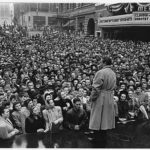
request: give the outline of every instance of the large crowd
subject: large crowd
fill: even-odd
[[[33,133],[40,132],[58,132],[64,128],[72,130],[78,130],[87,131],[88,127],[91,107],[90,95],[92,88],[92,83],[95,73],[102,68],[101,61],[103,56],[107,56],[111,58],[113,62],[112,67],[116,74],[117,78],[117,84],[114,94],[114,104],[116,119],[116,123],[127,120],[149,119],[150,105],[150,43],[138,41],[125,41],[108,39],[104,39],[93,37],[81,37],[74,34],[61,31],[56,31],[51,29],[42,36],[38,35],[31,36],[27,36],[26,29],[18,26],[4,26],[0,28],[0,111],[0,138],[5,139],[9,138],[17,134]]]

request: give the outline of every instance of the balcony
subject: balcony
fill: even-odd
[[[134,12],[131,14],[116,16],[107,17],[99,18],[98,21],[98,26],[103,27],[117,27],[121,26],[119,27],[128,26],[150,26],[150,12]]]

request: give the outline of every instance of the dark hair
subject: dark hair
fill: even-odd
[[[31,123],[35,122],[34,121],[33,113],[33,109],[36,107],[32,107],[34,108],[30,109],[30,114],[28,118]]]
[[[126,95],[126,99],[128,99],[128,92],[124,90],[122,91],[121,91],[119,95],[119,99],[120,99],[122,94]]]
[[[5,107],[10,105],[10,102],[6,101],[5,101],[1,104]]]
[[[20,102],[15,102],[13,105],[13,110],[16,111],[15,105],[16,106],[18,104],[22,105],[21,104]]]
[[[6,110],[5,106],[1,106],[0,109],[0,116],[2,116],[2,113],[3,115],[5,108]]]
[[[73,103],[75,104],[77,102],[81,102],[81,100],[77,97],[73,99]]]
[[[124,82],[123,82],[119,84],[121,85],[119,86],[124,85],[125,85],[126,88],[127,84]]]
[[[107,57],[104,57],[102,61],[104,63],[107,65],[111,65],[112,63],[112,62],[111,58]]]
[[[27,85],[28,87],[30,83],[33,83],[34,86],[34,83],[33,82],[29,80],[27,83]]]
[[[20,92],[19,95],[19,97],[28,96],[29,96],[27,92]]]
[[[135,80],[134,79],[130,79],[129,82],[132,81],[134,82],[135,85]]]
[[[136,89],[140,87],[141,88],[142,88],[141,84],[137,84],[135,87],[135,90],[138,90]]]
[[[133,88],[135,91],[135,86],[133,85],[128,85],[128,90],[130,87],[134,87]]]
[[[52,95],[48,93],[47,92],[44,96],[44,100],[46,100],[46,97]]]
[[[28,107],[29,102],[33,100],[31,99],[29,99],[25,101],[24,104],[25,107]]]
[[[75,86],[74,83],[75,80],[78,81],[79,84],[79,80],[76,78],[72,80],[72,85]]]
[[[11,95],[10,97],[10,101],[12,101],[12,99],[16,99],[16,95]]]
[[[30,116],[29,116],[32,120],[33,116],[33,111],[35,107],[32,107],[30,110]]]

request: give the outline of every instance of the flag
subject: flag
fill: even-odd
[[[134,11],[133,10],[133,7],[131,3],[130,4],[130,12]]]
[[[110,5],[107,7],[108,11],[113,12],[117,12],[121,10],[124,4],[122,3],[118,3],[116,4]]]
[[[124,5],[124,9],[126,13],[132,12],[134,7],[133,6],[131,3],[128,3],[125,7]]]
[[[128,13],[129,7],[129,2],[125,8],[124,8],[126,13]]]

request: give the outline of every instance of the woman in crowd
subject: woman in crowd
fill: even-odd
[[[148,94],[143,91],[142,92],[142,88],[140,84],[136,86],[136,90],[134,96],[137,100],[138,103],[137,103],[139,110],[142,115],[142,119],[143,118],[149,119],[148,112],[148,105],[149,107],[148,103],[149,104],[148,100],[149,102],[148,98]]]
[[[128,100],[127,96],[128,96],[126,91],[121,91],[120,94],[118,102],[118,111],[119,115],[118,113],[120,119],[121,118],[126,118],[127,120],[128,115],[129,105],[128,104]]]
[[[65,91],[64,90],[60,92],[60,96],[59,100],[55,101],[54,100],[55,106],[60,106],[62,110],[63,116],[64,118],[66,113],[66,112],[73,107],[73,105],[70,99],[66,97],[68,96],[67,95]]]
[[[61,129],[62,129],[63,118],[62,111],[60,106],[55,106],[54,102],[51,95],[50,94],[46,94],[48,95],[45,95],[45,101],[46,109],[43,110],[43,116],[45,120],[46,124],[46,130],[43,132],[53,131],[51,132],[56,132]]]
[[[41,103],[38,103],[38,102],[37,98],[34,98],[33,101],[33,107],[37,107],[40,111],[41,107]]]
[[[25,129],[26,133],[33,133],[44,132],[45,128],[45,119],[44,121],[43,117],[40,116],[40,112],[38,107],[37,106],[31,109],[31,111],[30,116],[26,118],[25,123]]]
[[[12,94],[12,96],[11,94],[9,99],[10,103],[10,109],[13,110],[13,106],[14,104],[17,100],[17,99],[16,95]]]

